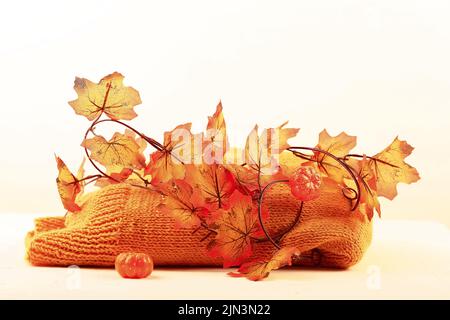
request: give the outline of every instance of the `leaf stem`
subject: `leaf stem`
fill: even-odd
[[[81,182],[87,180],[93,179],[97,179],[103,176],[99,174],[95,174],[97,175],[91,175],[84,177],[81,179],[77,179],[76,183],[77,182]]]
[[[112,119],[104,119],[97,121],[97,123],[109,122],[113,122],[121,125],[124,126],[132,131],[138,135],[152,146],[159,151],[163,151],[165,148],[163,145],[154,139],[149,137],[135,129],[131,126],[121,121]]]

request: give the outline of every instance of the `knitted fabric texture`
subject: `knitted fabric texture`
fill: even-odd
[[[37,219],[35,229],[26,235],[26,248],[27,258],[32,265],[49,266],[62,266],[75,265],[112,267],[117,255],[122,252],[141,252],[149,254],[157,266],[221,266],[223,261],[219,258],[213,258],[208,255],[205,241],[201,241],[208,231],[202,229],[194,234],[192,229],[174,227],[174,218],[161,212],[158,207],[162,200],[160,195],[153,191],[124,184],[118,184],[105,187],[89,195],[79,213],[69,213],[64,217],[50,217]],[[365,216],[350,211],[350,203],[339,190],[329,191],[324,190],[318,199],[305,203],[299,222],[281,241],[281,246],[295,246],[302,252],[301,257],[295,264],[324,267],[345,268],[352,266],[360,260],[370,243],[372,235],[372,225]],[[270,234],[274,235],[289,227],[295,220],[300,204],[291,194],[288,185],[274,185],[264,198],[264,203],[271,215],[266,224]],[[253,258],[264,258],[270,256],[275,249],[269,241],[255,244]]]

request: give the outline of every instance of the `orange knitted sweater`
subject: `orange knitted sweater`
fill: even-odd
[[[152,256],[157,266],[222,266],[222,259],[210,257],[207,253],[206,244],[200,240],[208,233],[205,229],[194,233],[190,228],[175,228],[173,219],[170,215],[162,213],[157,206],[161,203],[160,193],[124,184],[116,184],[104,188],[91,194],[78,213],[68,213],[66,217],[50,217],[37,219],[35,229],[27,234],[26,241],[27,258],[33,265],[50,266],[60,266],[77,265],[113,267],[116,256],[122,252],[144,252]],[[293,230],[284,237],[280,244],[284,246],[296,246],[301,252],[301,259],[293,262],[300,265],[346,268],[352,266],[360,260],[370,243],[372,227],[366,216],[350,211],[350,202],[338,191],[324,191],[318,199],[307,203],[303,209],[300,221]],[[287,185],[276,185],[266,195],[264,200],[271,215],[266,225],[270,234],[275,234],[289,226],[294,221],[300,202],[293,197]],[[271,255],[274,249],[270,242],[261,242],[256,244],[252,258],[264,258]]]

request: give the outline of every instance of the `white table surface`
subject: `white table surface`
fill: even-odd
[[[155,269],[150,278],[135,280],[122,279],[113,269],[59,268],[32,267],[24,259],[24,235],[33,228],[33,219],[38,216],[29,214],[0,214],[0,298],[5,299],[179,299],[377,299],[450,299],[450,233],[448,228],[444,225],[429,221],[380,220],[375,223],[373,243],[363,260],[357,265],[346,271],[328,270],[283,269],[273,272],[267,280],[254,282],[241,278],[232,278],[226,275],[227,270],[219,269]]]

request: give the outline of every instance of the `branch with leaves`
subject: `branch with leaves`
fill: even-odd
[[[282,247],[281,240],[298,225],[303,208],[319,196],[323,187],[334,188],[351,202],[351,210],[360,212],[371,220],[375,210],[380,214],[379,195],[392,200],[397,194],[396,186],[399,182],[412,183],[419,179],[418,171],[403,161],[414,150],[408,143],[397,138],[386,148],[373,156],[351,153],[356,144],[356,137],[342,133],[334,137],[325,130],[320,133],[318,143],[315,147],[291,146],[287,141],[298,134],[298,128],[285,128],[286,124],[260,131],[256,125],[246,139],[244,149],[229,148],[226,125],[221,102],[217,107],[215,113],[209,117],[205,132],[192,134],[190,123],[180,125],[165,133],[161,143],[138,130],[126,122],[136,117],[134,107],[142,103],[138,91],[123,84],[124,77],[116,72],[95,83],[83,78],[75,78],[74,89],[79,97],[69,103],[76,113],[87,118],[90,122],[81,144],[88,160],[97,173],[85,176],[82,162],[77,174],[72,174],[63,161],[56,156],[58,171],[57,186],[65,210],[76,213],[82,209],[81,197],[87,184],[93,183],[100,188],[119,183],[127,183],[135,187],[153,189],[164,195],[164,201],[161,205],[162,211],[173,217],[176,224],[174,228],[190,228],[194,234],[201,228],[208,231],[202,241],[208,240],[206,245],[211,256],[223,258],[225,267],[240,266],[238,275],[254,280],[265,278],[270,271],[291,264],[292,259],[300,254],[297,248]],[[301,203],[295,219],[285,230],[271,236],[265,226],[269,212],[264,208],[264,195],[274,184],[288,184],[292,194]],[[257,242],[268,241],[274,245],[274,254],[268,261],[252,261],[253,248]],[[124,128],[124,132],[115,132],[109,139],[97,133],[97,127],[105,124],[114,124]],[[294,154],[298,160],[298,166],[294,169],[285,167],[280,159],[287,154]],[[155,150],[146,158],[145,154],[148,144]]]

